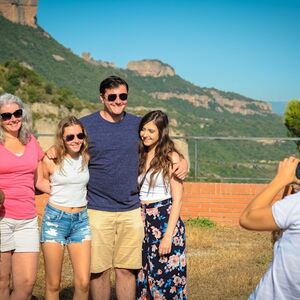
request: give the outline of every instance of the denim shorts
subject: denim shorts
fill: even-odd
[[[87,212],[87,208],[77,213],[71,213],[62,211],[47,204],[45,208],[44,214],[42,222],[41,235],[41,242],[56,242],[65,245],[72,243],[80,243],[87,240],[91,240],[91,235],[88,217]]]

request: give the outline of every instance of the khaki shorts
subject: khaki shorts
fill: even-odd
[[[139,269],[142,267],[142,244],[144,236],[144,226],[142,221],[140,208],[138,208],[133,210],[124,212],[111,212],[88,209],[89,218],[92,235],[92,240],[91,273],[100,273],[110,268]]]
[[[9,218],[0,218],[0,251],[3,252],[15,250],[13,251],[17,252],[39,252],[39,235],[37,217],[30,219],[21,219],[21,220]]]

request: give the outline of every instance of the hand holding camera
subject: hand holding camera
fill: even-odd
[[[279,163],[277,173],[274,179],[279,184],[283,186],[290,185],[288,184],[295,183],[300,184],[300,160],[297,158],[293,156],[290,157],[285,159]]]

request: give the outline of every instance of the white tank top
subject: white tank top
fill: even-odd
[[[76,159],[66,158],[63,161],[62,168],[54,171],[50,178],[51,182],[50,184],[51,188],[49,202],[55,204],[67,207],[81,207],[87,204],[86,194],[87,196],[87,184],[89,180],[89,173],[87,165],[82,170],[82,156],[80,156]]]
[[[149,189],[151,172],[147,173],[142,185],[140,189],[139,196],[141,201],[159,200],[163,200],[171,198],[171,191],[169,182],[164,182],[163,177],[162,171],[161,171],[156,174],[155,174],[153,178],[154,182],[154,186]],[[143,180],[144,176],[145,175],[140,175],[138,179],[139,183]]]

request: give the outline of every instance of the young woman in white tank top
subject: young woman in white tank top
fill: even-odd
[[[143,266],[138,275],[137,284],[137,299],[187,299],[186,288],[186,266],[185,243],[185,230],[184,225],[180,217],[180,213],[183,189],[183,183],[174,177],[172,173],[173,166],[179,162],[182,156],[176,149],[173,142],[169,137],[168,126],[168,118],[166,114],[158,110],[150,112],[143,117],[141,121],[139,130],[140,138],[140,152],[139,177],[140,197],[145,226],[145,236],[143,244]]]
[[[87,138],[85,130],[83,126],[79,120],[73,116],[69,116],[62,120],[58,125],[55,142],[56,160],[50,160],[46,155],[43,160],[43,165],[44,175],[50,182],[51,190],[48,204],[45,209],[42,223],[41,238],[42,248],[44,256],[46,285],[45,294],[45,299],[59,299],[59,295],[61,276],[65,245],[67,247],[73,267],[74,277],[74,299],[88,299],[90,269],[91,245],[91,237],[86,206],[87,202],[86,197],[87,191],[86,187],[89,179],[88,164],[89,159]]]

